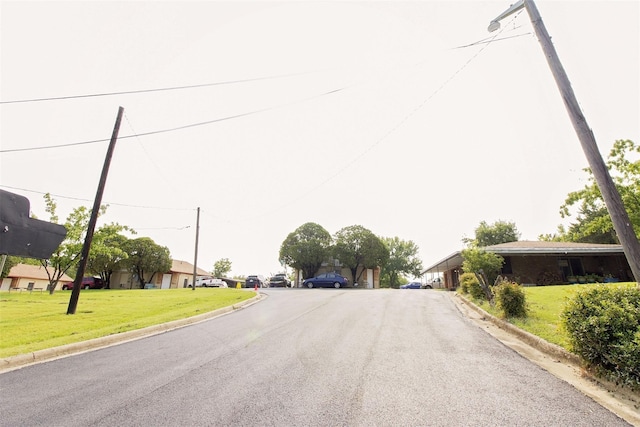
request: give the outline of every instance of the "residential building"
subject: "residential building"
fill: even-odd
[[[519,283],[532,286],[577,283],[595,280],[608,281],[632,281],[633,276],[621,245],[563,242],[518,241],[485,247],[484,250],[500,255],[505,260],[500,274]],[[422,275],[432,275],[442,277],[441,287],[453,290],[459,286],[459,277],[462,273],[462,251],[457,251],[431,265],[423,271]]]

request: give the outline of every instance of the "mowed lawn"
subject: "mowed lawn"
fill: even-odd
[[[188,289],[152,290],[84,290],[80,293],[75,315],[66,315],[72,291],[56,291],[52,296],[45,292],[0,292],[0,357],[7,357],[124,332],[179,319],[190,317],[242,302],[256,295],[253,291],[237,289],[197,288],[195,291]]]
[[[524,287],[529,313],[527,319],[509,319],[510,323],[547,341],[558,345],[570,351],[571,348],[567,334],[562,326],[561,315],[567,301],[581,289],[596,286],[610,286],[635,287],[636,283],[613,283],[607,284],[561,285],[556,286]],[[499,318],[500,312],[494,307],[490,307],[488,303],[480,303],[480,307]]]

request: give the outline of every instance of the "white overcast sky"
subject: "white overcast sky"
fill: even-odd
[[[169,248],[174,259],[194,262],[196,208],[201,207],[198,266],[211,271],[216,260],[229,257],[233,274],[269,274],[281,271],[277,252],[287,235],[306,222],[316,222],[333,234],[345,226],[362,225],[380,236],[415,241],[425,268],[460,248],[462,237],[471,237],[480,221],[513,221],[524,239],[536,240],[540,234],[555,232],[562,219],[557,211],[568,193],[585,185],[587,163],[525,10],[504,20],[500,34],[486,32],[490,21],[508,8],[511,1],[363,1],[230,2],[188,1],[0,1],[0,143],[0,188],[29,197],[33,215],[47,220],[42,193],[53,193],[61,219],[80,204],[91,208],[119,105],[124,115],[102,203],[111,205],[99,222],[119,222]],[[541,1],[536,3],[604,157],[616,139],[640,140],[639,109],[640,1]],[[214,84],[186,89],[74,98],[81,96]],[[62,97],[67,99],[24,102],[9,102]]]

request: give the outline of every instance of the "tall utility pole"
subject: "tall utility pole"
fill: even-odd
[[[197,267],[198,251],[199,229],[200,207],[199,208],[198,206],[197,211],[196,231],[195,246],[194,265],[193,272],[193,282],[192,290],[194,290],[194,292],[196,287],[197,273]]]
[[[80,290],[82,283],[88,258],[92,240],[97,220],[111,160],[117,139],[124,108],[119,107],[116,121],[105,159],[101,176],[96,194],[86,235],[82,250],[79,264],[75,279],[71,296],[68,307],[67,314],[75,314],[79,297]]]
[[[549,35],[533,0],[520,0],[499,16],[491,21],[488,30],[493,31],[500,27],[499,20],[523,8],[526,9],[562,97],[565,106],[581,144],[586,157],[613,223],[614,228],[619,239],[635,280],[640,287],[640,244],[634,230],[627,212],[624,207],[621,197],[610,175],[607,167],[599,151],[592,131],[589,127],[577,101],[569,80],[552,43]]]

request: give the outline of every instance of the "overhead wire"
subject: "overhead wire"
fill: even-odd
[[[438,94],[442,90],[473,61],[506,29],[506,25],[490,37],[483,39],[484,43],[477,42],[464,46],[458,48],[475,46],[481,44],[485,44],[435,90],[430,94],[416,107],[408,113],[391,128],[380,137],[349,161],[342,167],[336,168],[336,171],[311,188],[304,192],[299,193],[299,196],[280,206],[283,208],[299,203],[301,199],[312,193],[316,192],[320,188],[345,172],[351,166],[359,161],[399,129],[412,117],[428,102]],[[250,218],[246,218],[246,220],[258,218],[269,213],[254,216]],[[513,16],[509,23],[513,22],[521,12],[521,11]]]
[[[504,31],[505,26],[493,36],[467,45],[453,47],[455,49],[471,47],[482,44],[486,44],[472,56],[435,90],[424,99],[421,103],[408,113],[390,129],[348,162],[344,168],[340,168],[334,173],[306,191],[301,193],[299,197],[284,205],[287,206],[292,205],[334,179],[384,141],[401,127],[427,103],[443,89],[493,42],[523,36],[532,33],[528,33],[502,38],[496,38]],[[306,98],[288,103],[264,108],[216,119],[159,130],[120,136],[119,139],[136,138],[186,129],[257,114],[307,101],[340,92],[353,85],[349,85]],[[102,94],[86,95],[81,95],[70,97],[48,98],[35,99],[30,101],[78,98],[94,96],[105,96],[119,94],[139,93],[155,91],[184,89],[269,79],[277,78],[282,76],[270,77],[176,87]],[[90,144],[109,141],[109,139],[95,140],[49,146],[0,150],[0,153],[48,149]],[[154,206],[145,206],[108,202],[109,205],[147,209],[192,211],[194,208],[170,208]],[[1,187],[42,194],[47,193],[3,185]],[[56,197],[73,200],[88,201],[92,200],[51,194]],[[1,102],[0,103],[29,102],[29,100]],[[511,21],[515,20],[520,13],[516,13]],[[298,75],[304,73],[297,73],[288,75]]]
[[[194,208],[162,207],[160,206],[150,206],[127,204],[107,201],[102,204],[112,206],[110,205],[117,206],[134,208],[147,209],[162,210],[185,211],[193,211],[196,209]],[[22,188],[0,184],[0,187],[15,190],[38,194],[44,195],[49,194],[54,197],[62,199],[74,200],[78,201],[89,202],[94,202],[90,199],[68,196],[44,192]]]
[[[306,98],[279,105],[267,107],[255,110],[206,121],[178,126],[170,128],[123,136],[119,136],[118,139],[122,139],[135,138],[177,131],[206,125],[253,115],[286,107],[343,91],[349,87],[347,86],[325,92]],[[45,146],[8,149],[0,149],[0,153],[4,153],[42,150],[67,147],[100,143],[109,141],[109,139],[99,139],[79,142]]]
[[[18,100],[0,101],[0,105],[52,101],[66,100],[110,96],[135,94],[157,92],[181,90],[215,86],[235,84],[259,81],[276,79],[302,75],[312,73],[308,71],[309,72],[291,73],[273,76],[251,78],[225,81],[190,85],[167,87],[147,89],[113,92],[98,93],[77,95],[26,99]]]

